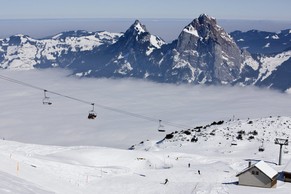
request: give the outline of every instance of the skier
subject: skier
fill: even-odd
[[[166,185],[168,183],[168,179],[165,179],[165,181],[164,185]]]
[[[188,163],[188,168],[190,168],[190,163]]]
[[[198,170],[198,174],[200,175],[200,170]]]

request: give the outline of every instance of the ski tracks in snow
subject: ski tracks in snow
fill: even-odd
[[[200,182],[195,185],[193,190],[192,190],[191,194],[229,194],[228,189],[226,186],[221,183],[214,183]]]

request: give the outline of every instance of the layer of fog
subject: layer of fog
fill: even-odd
[[[238,87],[206,87],[187,85],[160,84],[138,80],[121,80],[99,79],[92,78],[88,79],[82,79],[68,76],[68,72],[52,70],[38,71],[15,71],[1,70],[0,75],[4,75],[42,88],[87,101],[92,102],[116,109],[137,114],[155,119],[156,121],[146,120],[95,106],[98,116],[96,120],[88,120],[87,116],[91,105],[48,93],[54,105],[48,106],[42,105],[43,91],[9,82],[0,79],[0,87],[1,91],[0,100],[0,138],[31,143],[61,145],[93,145],[110,147],[127,148],[134,144],[147,139],[161,140],[166,134],[157,132],[159,119],[181,125],[193,127],[220,120],[228,120],[234,117],[242,119],[251,118],[258,118],[272,116],[291,116],[290,101],[290,95],[284,94],[274,91],[249,87],[244,88]],[[167,133],[182,129],[164,124]]]
[[[28,35],[34,38],[43,38],[48,36],[52,36],[61,32],[73,30],[101,31],[118,32],[125,32],[134,22],[135,18],[133,19],[54,19],[10,20],[0,20],[0,38],[6,38],[18,34],[23,34]],[[141,22],[146,25],[147,29],[153,34],[162,37],[167,43],[177,39],[183,28],[191,22],[194,18],[192,19],[140,19]],[[224,28],[227,32],[231,32],[237,30],[245,31],[255,29],[259,30],[275,32],[289,28],[291,27],[291,22],[285,21],[268,21],[246,20],[228,20],[218,19],[218,24]]]

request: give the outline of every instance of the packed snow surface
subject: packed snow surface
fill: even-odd
[[[69,147],[26,144],[4,140],[0,140],[0,178],[0,192],[5,193],[22,193],[27,194],[34,193],[47,194],[51,193],[62,194],[69,193],[74,194],[84,193],[88,194],[101,193],[133,193],[171,193],[175,194],[202,193],[227,193],[231,194],[256,193],[279,193],[286,194],[290,192],[291,184],[279,180],[276,188],[266,189],[236,185],[238,180],[236,175],[248,166],[248,161],[255,163],[261,160],[265,161],[272,169],[262,166],[260,162],[255,164],[272,176],[275,171],[281,172],[291,158],[290,153],[284,153],[282,165],[277,165],[279,147],[271,140],[278,136],[290,136],[291,117],[268,117],[270,118],[250,119],[245,120],[235,119],[226,121],[222,124],[205,125],[198,133],[197,129],[194,134],[198,136],[198,142],[187,141],[189,134],[184,131],[179,131],[173,138],[160,141],[150,140],[143,141],[136,145],[134,150],[128,150],[91,146],[73,146]],[[236,140],[237,144],[233,145],[232,133],[236,135],[238,131],[246,131],[242,139]],[[263,138],[265,142],[265,152],[259,152],[258,148]],[[257,133],[249,133],[256,129]],[[169,183],[164,184],[167,178]],[[255,138],[249,138],[252,134]]]

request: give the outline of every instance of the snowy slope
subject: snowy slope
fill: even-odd
[[[291,117],[270,117],[268,118],[228,121],[221,125],[212,125],[201,131],[198,142],[189,142],[178,136],[172,140],[166,140],[162,142],[146,141],[138,146],[139,150],[124,150],[100,147],[76,146],[72,147],[46,146],[13,142],[4,140],[0,141],[0,176],[5,174],[5,178],[0,180],[0,190],[16,193],[20,190],[24,193],[84,193],[88,194],[99,193],[127,193],[131,194],[138,193],[171,193],[175,194],[202,193],[234,193],[239,194],[248,192],[253,193],[275,193],[288,194],[291,188],[291,184],[279,181],[276,189],[263,189],[252,187],[239,186],[234,183],[238,181],[236,174],[249,165],[247,159],[256,162],[260,160],[266,161],[271,167],[280,172],[291,158],[291,154],[283,154],[283,166],[277,166],[278,146],[273,143],[272,139],[286,133],[290,134]],[[259,132],[252,141],[245,138],[239,141],[237,146],[231,145],[231,140],[226,139],[228,133],[235,133],[239,130],[252,131],[254,127]],[[265,152],[257,151],[261,137],[265,137]],[[209,135],[208,132],[216,130],[216,135]],[[166,178],[170,181],[165,185],[163,184]],[[10,186],[16,183],[16,187]],[[272,130],[275,126],[277,130]]]
[[[265,56],[261,58],[260,59],[260,63],[261,61],[262,65],[259,71],[259,75],[257,79],[258,82],[258,80],[262,81],[271,75],[272,75],[273,71],[275,70],[286,61],[291,58],[291,51],[286,51],[284,52],[270,56]]]
[[[9,193],[18,194],[51,194],[54,192],[49,192],[39,188],[34,184],[30,182],[24,180],[14,175],[10,175],[6,173],[0,172],[0,180],[1,178],[0,185],[0,193],[3,194]]]
[[[211,156],[211,154],[220,153],[226,153],[243,156],[240,149],[248,146],[253,149],[248,150],[255,155],[259,153],[258,148],[262,145],[268,149],[274,146],[274,138],[289,138],[291,134],[291,121],[290,117],[285,117],[277,116],[275,117],[271,116],[266,118],[250,119],[250,118],[242,120],[243,119],[236,118],[225,121],[224,120],[218,121],[214,121],[205,125],[201,125],[185,130],[180,131],[178,130],[167,134],[163,140],[155,143],[145,141],[142,143],[135,145],[131,148],[139,150],[153,150],[166,149],[170,146],[188,144],[188,143],[193,144],[194,153],[200,153],[199,148],[207,146],[208,152],[202,154],[207,156]],[[272,162],[277,163],[277,158],[273,158]],[[272,157],[271,156],[263,156],[265,157]],[[238,145],[231,145],[234,143]],[[247,150],[242,150],[244,152]]]
[[[9,82],[1,79],[0,84],[1,93],[0,98],[0,136],[6,140],[0,140],[0,178],[0,189],[1,193],[45,194],[49,193],[68,194],[125,193],[129,194],[160,193],[186,194],[191,193],[233,193],[237,194],[250,193],[290,193],[291,185],[279,181],[276,189],[268,190],[238,186],[232,183],[237,181],[236,174],[248,165],[247,159],[254,161],[264,160],[276,170],[280,172],[291,157],[290,153],[283,155],[283,166],[277,166],[278,154],[278,146],[273,143],[274,137],[290,137],[291,111],[287,105],[291,96],[268,90],[258,90],[253,88],[203,87],[177,86],[127,80],[115,80],[79,79],[67,76],[69,72],[45,71],[14,71],[2,70],[0,74],[57,92],[114,108],[162,120],[166,133],[157,132],[158,122],[143,119],[96,107],[97,119],[92,121],[87,119],[87,115],[92,106],[50,94],[53,106],[42,105],[43,91]],[[232,140],[238,136],[238,132],[243,130],[242,140],[237,140],[237,146],[231,146]],[[189,126],[192,135],[187,132],[188,128],[170,126],[166,122]],[[264,138],[265,152],[259,152],[258,148],[262,142]],[[163,140],[166,134],[175,134],[173,138]],[[194,135],[198,137],[198,142],[190,142]],[[126,149],[135,144],[135,150]],[[249,134],[256,129],[257,135]],[[167,178],[170,183],[163,184]],[[223,124],[216,124],[223,119]],[[204,126],[198,131],[198,126]]]

